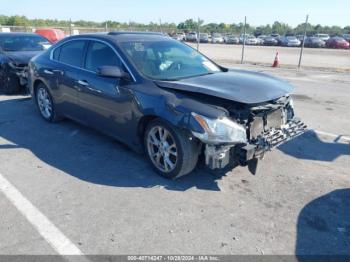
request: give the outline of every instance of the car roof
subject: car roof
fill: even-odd
[[[168,36],[161,34],[163,33],[151,32],[105,32],[101,33],[97,33],[84,34],[68,37],[71,39],[90,38],[94,38],[102,40],[107,40],[118,43],[118,42],[139,41],[160,41],[168,40],[172,39]]]
[[[41,36],[39,35],[34,33],[20,32],[3,32],[5,33],[0,33],[0,36],[5,36],[3,35],[10,36],[8,35],[13,36]]]

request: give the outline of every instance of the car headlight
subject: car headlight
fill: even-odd
[[[196,137],[205,143],[213,144],[228,143],[246,143],[247,141],[246,129],[242,126],[232,121],[226,117],[221,118],[217,119],[210,119],[206,117],[199,115],[193,112],[192,115],[199,125],[204,129],[205,133],[192,132],[195,137]]]
[[[12,61],[9,61],[8,64],[11,68],[16,69],[18,68],[16,64]]]
[[[292,98],[290,98],[289,103],[290,107],[294,110],[294,102]]]

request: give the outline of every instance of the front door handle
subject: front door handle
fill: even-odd
[[[54,72],[50,70],[46,69],[43,71],[43,72],[48,75],[54,75]]]
[[[89,84],[87,81],[83,80],[78,80],[77,83],[81,85],[86,87],[90,85]]]
[[[90,86],[90,84],[85,80],[78,80],[77,83],[82,86],[83,86],[89,90],[96,93],[102,93],[102,91],[98,89],[96,89]]]
[[[63,75],[65,73],[61,70],[54,69],[54,70],[49,69],[45,69],[43,72],[48,75],[54,75],[56,73]]]

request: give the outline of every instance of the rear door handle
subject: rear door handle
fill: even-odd
[[[98,93],[102,93],[102,91],[94,88],[92,88],[88,86],[87,87],[90,91]]]

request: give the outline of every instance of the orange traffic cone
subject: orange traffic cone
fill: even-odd
[[[272,67],[279,67],[279,53],[277,52],[273,63]]]

